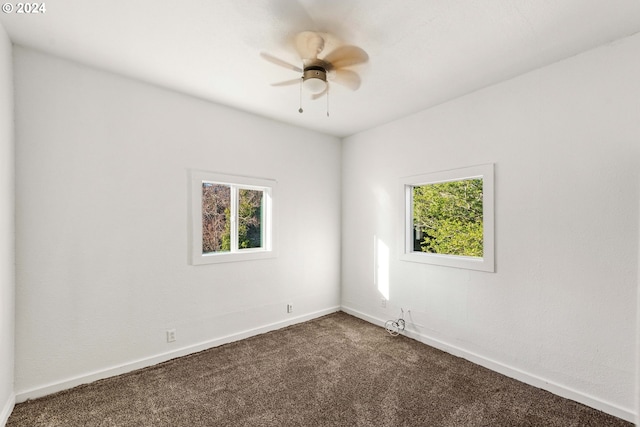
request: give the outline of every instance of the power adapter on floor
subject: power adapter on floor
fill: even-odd
[[[405,328],[404,311],[401,307],[401,315],[399,319],[393,320],[388,320],[385,324],[385,328],[388,333],[393,336],[398,336]]]

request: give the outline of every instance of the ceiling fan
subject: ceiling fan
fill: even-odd
[[[367,62],[369,58],[367,53],[359,47],[351,45],[341,45],[323,55],[328,34],[311,31],[304,31],[295,35],[294,44],[297,53],[302,61],[301,67],[295,65],[262,51],[261,55],[265,60],[296,72],[301,73],[301,77],[272,84],[272,86],[284,86],[299,84],[311,94],[312,99],[318,99],[329,91],[329,81],[346,87],[352,90],[357,90],[361,84],[361,78],[356,72],[346,68]],[[302,108],[298,111],[302,113]]]

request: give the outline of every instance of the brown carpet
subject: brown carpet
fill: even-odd
[[[632,426],[627,422],[504,376],[402,336],[392,337],[383,329],[343,313],[335,314],[198,353],[140,370],[16,405],[7,427],[102,426],[411,426]]]

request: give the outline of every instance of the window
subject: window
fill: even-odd
[[[494,259],[493,176],[493,164],[489,164],[460,169],[431,173],[402,179],[404,203],[403,218],[404,241],[401,259],[417,262],[492,272],[495,271]]]
[[[226,175],[197,171],[191,171],[191,260],[194,265],[275,257],[273,237],[273,200],[276,183],[272,180]]]

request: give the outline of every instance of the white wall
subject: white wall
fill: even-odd
[[[636,297],[637,301],[636,322],[636,403],[636,417],[635,422],[636,426],[640,426],[640,227],[639,225],[638,245],[639,243],[638,256],[638,264],[637,287],[637,293]],[[637,212],[639,212],[638,217],[640,223],[640,205]]]
[[[340,309],[340,140],[278,123],[15,46],[16,126],[16,232],[17,236],[16,345],[16,391],[18,401],[246,336]],[[279,256],[275,259],[199,266],[188,265],[188,170],[192,169],[276,179],[277,186]],[[167,345],[164,331],[176,327],[178,341]],[[295,313],[286,314],[286,303],[294,303]]]
[[[12,49],[11,42],[0,24],[0,425],[4,425],[13,407],[14,401],[14,324],[15,258],[14,197],[14,150]]]
[[[638,269],[638,240],[640,148],[640,34],[631,37],[346,139],[343,148],[342,300],[345,310],[375,322],[398,318],[401,307],[412,310],[407,322],[413,336],[513,376],[633,421],[635,409],[636,294]],[[496,163],[496,274],[399,261],[401,202],[400,177],[491,162]],[[390,302],[384,310],[374,271],[384,272],[388,261]],[[388,247],[390,256],[378,261],[375,248]]]

